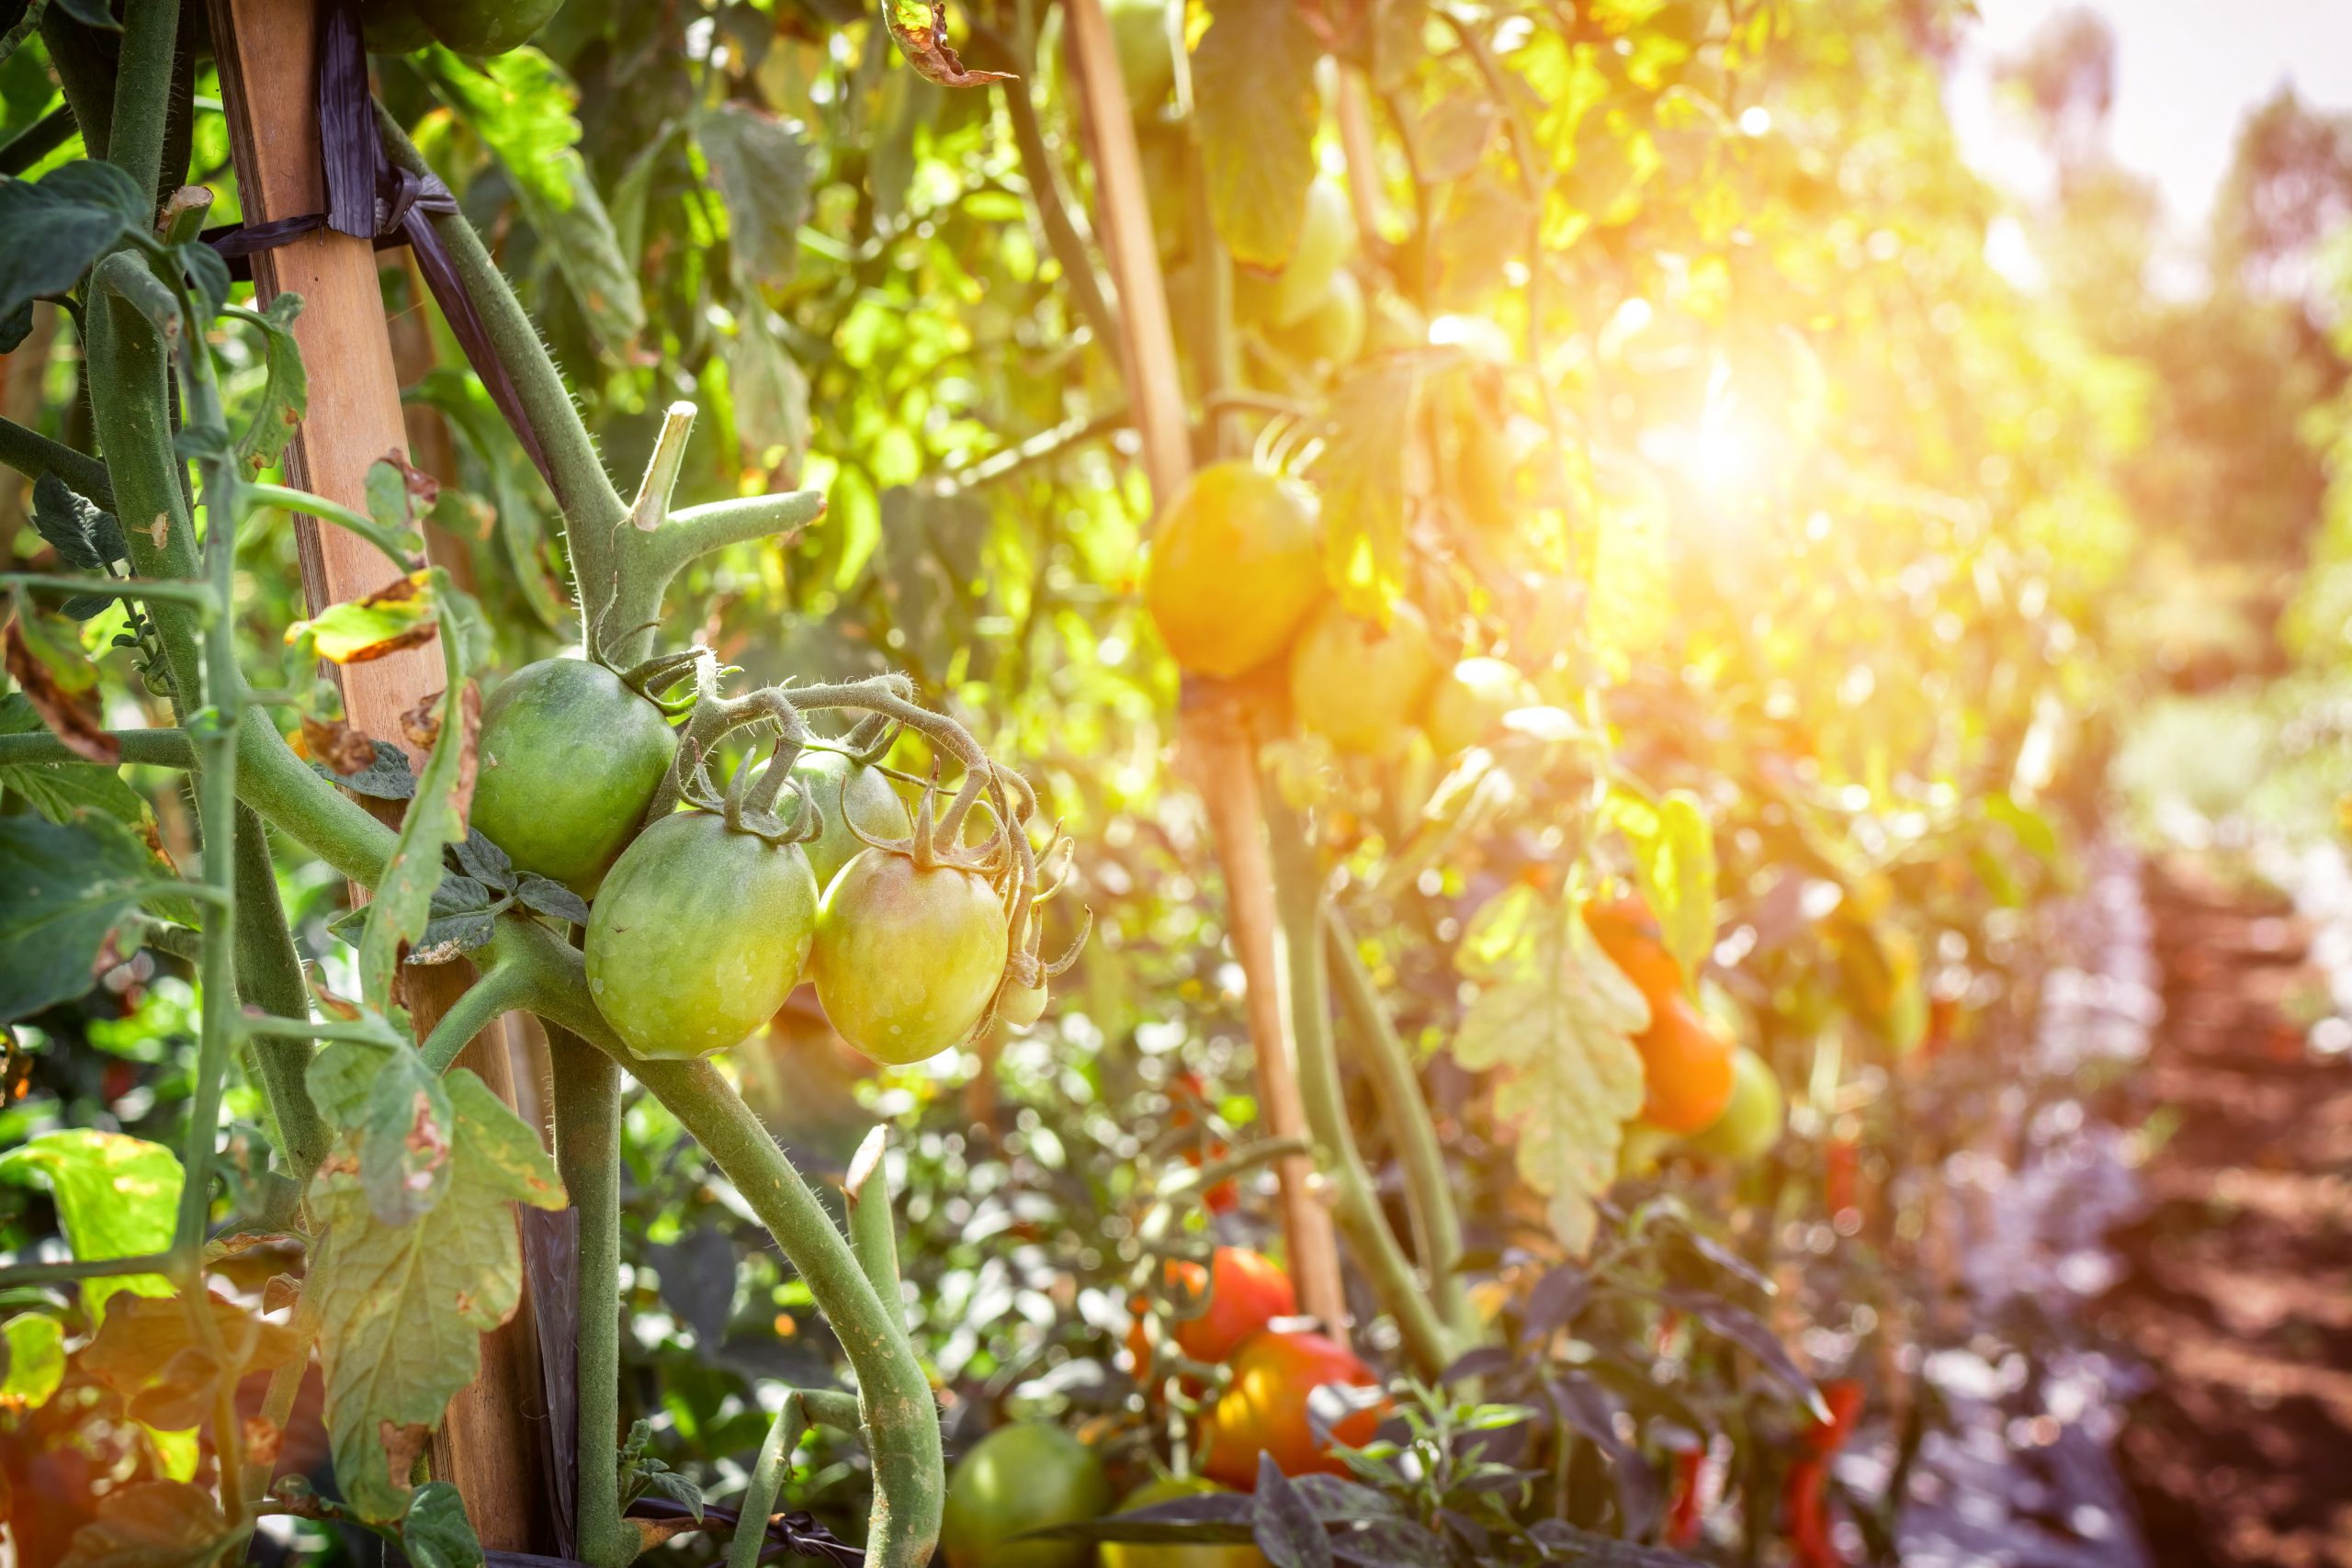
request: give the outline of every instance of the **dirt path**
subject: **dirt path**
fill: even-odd
[[[2098,1327],[2143,1359],[2153,1385],[2134,1405],[2117,1449],[2155,1561],[2165,1568],[2213,1565],[2352,1566],[2352,1060],[2314,1056],[2294,1018],[2318,982],[2308,962],[2308,934],[2281,898],[2225,885],[2195,861],[2150,865],[2147,887],[2165,1006],[2149,1059],[2124,1090],[2157,1150],[2144,1168],[2145,1214],[2114,1237],[2127,1271],[2099,1308]]]

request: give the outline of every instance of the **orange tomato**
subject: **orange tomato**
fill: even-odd
[[[1294,1315],[1298,1312],[1293,1283],[1285,1272],[1266,1256],[1244,1247],[1216,1247],[1205,1274],[1200,1264],[1179,1260],[1169,1263],[1168,1277],[1196,1294],[1205,1286],[1206,1300],[1201,1314],[1174,1323],[1171,1336],[1179,1348],[1193,1359],[1211,1363],[1224,1361],[1242,1341],[1275,1318]]]
[[[1180,491],[1157,523],[1143,587],[1146,604],[1171,655],[1187,671],[1231,679],[1269,661],[1284,650],[1325,589],[1314,495],[1305,486],[1238,460],[1202,468]]]
[[[1244,1340],[1228,1360],[1232,1379],[1204,1419],[1201,1469],[1210,1478],[1244,1489],[1255,1488],[1261,1454],[1266,1454],[1287,1476],[1313,1472],[1345,1473],[1344,1467],[1315,1436],[1308,1411],[1310,1393],[1325,1384],[1374,1387],[1379,1381],[1368,1366],[1329,1337],[1313,1332],[1262,1330]],[[1378,1412],[1368,1409],[1352,1411],[1331,1427],[1337,1442],[1354,1448],[1369,1441],[1378,1427]]]
[[[1659,922],[1639,893],[1612,900],[1587,902],[1582,910],[1587,927],[1610,959],[1629,977],[1651,1005],[1654,1018],[1665,1011],[1669,1001],[1682,995],[1684,979],[1680,965],[1664,945]]]
[[[1670,1132],[1687,1134],[1705,1129],[1722,1115],[1731,1100],[1736,1083],[1735,1045],[1710,1019],[1678,996],[1668,999],[1648,1031],[1635,1039],[1644,1059],[1646,1097],[1643,1114],[1648,1121]]]

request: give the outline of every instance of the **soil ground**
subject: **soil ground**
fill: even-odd
[[[2352,1565],[2352,1058],[2317,1056],[2307,1045],[2297,1006],[2317,985],[2304,930],[2282,897],[2231,884],[2199,861],[2152,863],[2146,884],[2165,1008],[2147,1062],[2127,1089],[2154,1150],[2144,1168],[2145,1213],[2114,1238],[2126,1271],[2098,1309],[2098,1328],[2142,1358],[2152,1382],[2120,1433],[2116,1457],[2141,1510],[2144,1537],[2160,1568]]]

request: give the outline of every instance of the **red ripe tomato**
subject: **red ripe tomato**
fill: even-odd
[[[1732,1099],[1736,1079],[1735,1045],[1710,1019],[1677,996],[1668,1000],[1649,1029],[1634,1042],[1644,1057],[1646,1095],[1643,1115],[1650,1122],[1670,1132],[1686,1134],[1706,1128],[1722,1115]]]
[[[1208,1477],[1244,1489],[1255,1489],[1261,1454],[1269,1455],[1285,1474],[1345,1473],[1344,1467],[1317,1438],[1309,1418],[1309,1395],[1326,1384],[1374,1388],[1379,1381],[1368,1366],[1329,1337],[1313,1332],[1262,1330],[1244,1340],[1228,1359],[1231,1380],[1204,1419],[1201,1467]],[[1353,1410],[1331,1426],[1333,1438],[1351,1448],[1369,1442],[1378,1427],[1377,1410]]]
[[[1586,926],[1610,959],[1627,976],[1650,1003],[1654,1017],[1665,1010],[1669,1000],[1682,995],[1684,978],[1679,964],[1665,947],[1658,921],[1641,895],[1634,894],[1610,901],[1591,901],[1582,908]]]
[[[1157,523],[1144,584],[1146,604],[1170,654],[1184,670],[1218,678],[1237,677],[1281,654],[1325,590],[1321,547],[1313,494],[1304,486],[1237,460],[1204,467],[1180,491]]]
[[[1182,1070],[1174,1076],[1170,1089],[1172,1106],[1169,1124],[1175,1129],[1196,1125],[1208,1102],[1206,1087],[1197,1074]],[[1213,1185],[1203,1196],[1204,1206],[1213,1214],[1230,1213],[1239,1202],[1238,1182],[1229,1177]],[[1207,1139],[1205,1150],[1198,1141],[1186,1145],[1183,1156],[1186,1163],[1197,1170],[1211,1159],[1222,1160],[1230,1151],[1223,1139]]]
[[[1298,1310],[1293,1284],[1286,1273],[1266,1256],[1247,1248],[1222,1247],[1216,1249],[1206,1272],[1196,1263],[1178,1259],[1168,1266],[1168,1278],[1196,1295],[1205,1286],[1206,1299],[1200,1315],[1180,1320],[1172,1327],[1172,1338],[1186,1356],[1202,1362],[1222,1362],[1242,1341],[1275,1318],[1295,1315]]]

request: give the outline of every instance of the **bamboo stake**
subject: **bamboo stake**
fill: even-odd
[[[309,379],[309,411],[288,450],[288,477],[300,487],[363,511],[365,477],[372,463],[409,445],[374,254],[369,241],[320,230],[254,255],[255,293],[264,301],[290,289],[304,299],[295,328]],[[317,109],[317,9],[311,0],[209,0],[239,190],[247,221],[266,221],[322,210],[326,204]],[[454,1400],[434,1450],[434,1472],[457,1483],[485,1548],[530,1551],[547,1536],[540,1446],[525,1413],[541,1403],[528,1299],[506,1325],[483,1338],[481,1375]],[[442,654],[428,645],[342,670],[345,712],[356,729],[418,754],[403,734],[400,716],[441,688]],[[293,519],[306,598],[312,610],[384,587],[398,570],[356,536],[299,516]],[[465,965],[410,969],[407,997],[419,1031],[428,1031],[471,978]],[[492,1031],[470,1043],[458,1058],[511,1104],[515,1097],[502,1034]]]
[[[1085,111],[1102,214],[1098,227],[1118,290],[1123,360],[1155,502],[1164,505],[1191,475],[1193,462],[1182,383],[1127,97],[1101,0],[1066,0],[1068,40]],[[1306,1124],[1277,956],[1272,880],[1260,812],[1254,737],[1239,694],[1215,683],[1188,680],[1181,744],[1210,818],[1225,875],[1231,940],[1247,984],[1247,1008],[1267,1130],[1275,1138],[1306,1138]],[[1302,1153],[1277,1164],[1290,1266],[1302,1306],[1344,1344],[1349,1328],[1332,1215],[1318,1197],[1311,1160]]]

